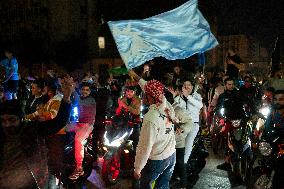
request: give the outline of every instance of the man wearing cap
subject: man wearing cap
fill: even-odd
[[[136,179],[140,179],[140,188],[152,188],[152,185],[155,181],[155,188],[169,188],[169,182],[171,178],[176,160],[175,147],[175,136],[173,122],[175,116],[173,107],[166,100],[164,96],[164,87],[162,83],[156,80],[151,80],[146,83],[146,81],[137,77],[137,75],[131,71],[128,75],[135,76],[145,93],[145,97],[150,105],[149,110],[145,115],[143,120],[142,127],[136,152],[134,167],[134,176]]]

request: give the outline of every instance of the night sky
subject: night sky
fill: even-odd
[[[284,0],[199,0],[199,8],[210,24],[214,23],[214,18],[217,18],[218,32],[219,36],[225,35],[244,34],[258,39],[263,47],[267,48],[270,55],[272,54],[275,40],[278,35],[280,38],[280,46],[283,44],[284,28],[283,24],[284,12],[281,8]],[[114,41],[107,25],[107,21],[123,20],[128,19],[143,19],[152,16],[174,9],[188,0],[100,0],[92,0],[98,4],[94,19],[100,24],[103,17],[104,23],[99,28],[98,35],[103,34],[106,38],[107,50],[103,53],[102,57],[106,58],[119,57]],[[17,51],[19,56],[21,55],[22,62],[44,62],[49,59],[48,49],[42,44],[47,41],[48,37],[36,39],[33,44],[30,41],[33,36],[27,33],[26,37],[20,33],[19,43],[15,43],[18,49]],[[56,46],[51,46],[59,53],[55,53],[59,62],[74,62],[85,63],[88,57],[88,50],[86,35],[83,41],[82,38],[65,42]],[[0,19],[6,24],[12,21],[3,16]],[[3,46],[0,38],[0,53]],[[281,55],[284,56],[283,48],[281,48]],[[46,37],[50,33],[43,32]],[[48,1],[52,3],[57,1]],[[2,52],[0,56],[4,56]],[[44,13],[41,14],[48,14],[48,12]]]
[[[212,17],[216,16],[218,25],[218,34],[221,35],[244,34],[258,38],[263,45],[269,49],[270,51],[277,36],[280,36],[283,42],[284,30],[283,21],[284,15],[282,7],[283,3],[283,0],[215,0],[205,1],[199,0],[199,8],[207,20],[212,23]],[[106,21],[111,20],[134,19],[140,19],[149,17],[175,8],[187,1],[185,0],[137,0],[133,1],[123,0],[100,0],[98,3],[100,13]]]

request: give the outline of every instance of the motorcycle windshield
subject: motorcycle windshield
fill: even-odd
[[[223,100],[220,100],[220,104],[218,107],[217,113],[222,117],[226,117],[227,119],[234,120],[244,118],[247,114],[241,99],[238,96],[234,95],[230,96],[228,95],[225,97],[221,99]]]
[[[125,127],[119,128],[113,127],[109,127],[107,130],[106,136],[110,142],[120,138],[127,132],[129,132],[129,129]]]

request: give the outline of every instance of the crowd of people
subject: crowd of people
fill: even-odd
[[[187,175],[186,166],[192,151],[193,142],[198,133],[202,129],[209,132],[214,112],[225,105],[227,116],[233,118],[243,114],[242,107],[246,107],[251,114],[256,112],[263,96],[275,105],[274,110],[275,114],[271,114],[270,120],[284,128],[284,102],[283,69],[275,70],[268,81],[260,85],[251,73],[246,73],[244,77],[240,79],[239,72],[243,67],[243,62],[233,49],[228,51],[225,70],[214,73],[211,78],[205,77],[206,73],[188,70],[181,64],[175,63],[165,70],[160,69],[162,65],[151,61],[146,63],[140,68],[129,71],[127,75],[112,76],[105,67],[101,66],[96,77],[91,74],[87,74],[75,80],[68,73],[58,76],[50,69],[44,78],[38,78],[34,77],[25,83],[30,83],[30,88],[25,86],[29,90],[20,89],[19,84],[18,63],[11,50],[5,50],[6,58],[0,62],[6,72],[2,84],[0,110],[1,125],[0,130],[0,188],[48,188],[48,175],[58,176],[63,169],[63,151],[66,132],[75,132],[74,145],[76,167],[68,179],[76,180],[85,173],[82,167],[84,155],[84,142],[93,132],[93,140],[97,141],[103,138],[105,116],[110,114],[118,116],[126,112],[136,119],[143,117],[142,124],[135,127],[133,135],[134,146],[136,150],[134,169],[134,177],[140,180],[140,188],[152,188],[154,182],[156,188],[169,188],[171,177],[180,178],[181,189],[187,188]],[[233,154],[226,144],[224,162],[216,168],[227,170],[231,168]],[[225,133],[227,128],[223,128],[220,132]]]

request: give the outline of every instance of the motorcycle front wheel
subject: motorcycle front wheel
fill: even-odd
[[[251,160],[249,156],[247,155],[245,155],[245,156],[241,158],[240,163],[240,174],[242,179],[246,184],[247,186],[250,182],[250,180],[252,175],[252,171]]]
[[[112,185],[118,182],[119,177],[120,173],[120,166],[121,168],[120,161],[120,157],[118,153],[115,153],[111,158],[107,159],[104,160],[102,168],[102,177],[104,181],[107,185]]]

